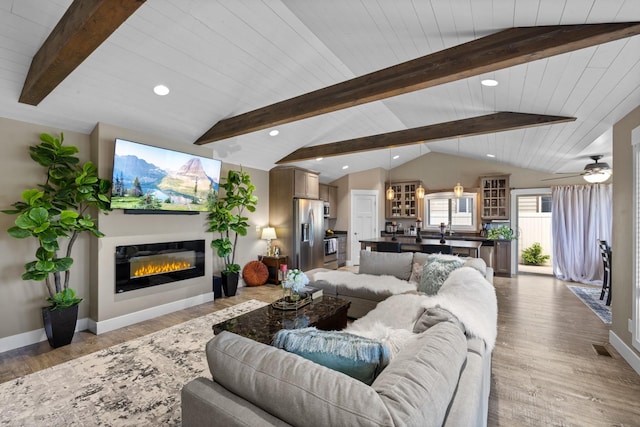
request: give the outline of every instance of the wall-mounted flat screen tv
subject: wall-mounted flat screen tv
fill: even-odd
[[[208,206],[216,200],[222,161],[214,159],[125,140],[117,138],[115,142],[115,149],[113,167],[111,209],[123,209],[129,213],[150,213],[191,212],[195,213],[208,210]]]

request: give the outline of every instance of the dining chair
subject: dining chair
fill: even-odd
[[[604,297],[605,293],[608,292],[606,303],[607,306],[611,304],[612,283],[611,280],[611,249],[605,240],[599,240],[598,244],[602,258],[603,262],[604,277],[603,278],[601,295],[599,296],[601,301]]]

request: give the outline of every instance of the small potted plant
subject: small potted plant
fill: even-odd
[[[33,237],[39,242],[35,254],[35,259],[25,264],[25,271],[22,275],[23,280],[43,281],[48,295],[47,301],[50,305],[42,309],[45,330],[50,344],[54,347],[69,344],[72,340],[77,319],[78,305],[83,299],[76,296],[76,292],[69,287],[70,271],[73,261],[71,255],[74,244],[81,233],[88,232],[97,237],[104,237],[91,217],[89,210],[94,207],[103,212],[110,210],[108,194],[111,186],[110,181],[97,177],[97,169],[91,161],[81,165],[79,158],[75,154],[79,151],[77,147],[63,145],[64,136],[61,132],[59,139],[44,132],[40,137],[41,143],[29,148],[31,158],[45,169],[45,181],[36,188],[26,190],[22,192],[22,200],[13,204],[14,209],[1,211],[7,214],[18,214],[14,226],[8,229],[9,235],[19,239]]]
[[[226,296],[233,296],[236,292],[241,266],[235,262],[238,237],[246,235],[249,227],[248,217],[244,216],[245,210],[249,212],[255,212],[258,200],[253,194],[255,187],[251,182],[250,175],[241,169],[228,171],[226,178],[222,178],[219,187],[225,192],[215,200],[211,200],[207,219],[209,232],[218,233],[219,237],[212,240],[211,246],[216,252],[218,256],[224,260],[224,268],[221,273],[222,277],[222,286]]]

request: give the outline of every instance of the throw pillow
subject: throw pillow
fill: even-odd
[[[481,258],[469,258],[465,261],[463,266],[467,267],[471,267],[479,271],[482,275],[486,277],[487,270],[487,266],[485,261]]]
[[[447,278],[450,272],[463,266],[462,260],[456,259],[447,260],[434,257],[429,257],[423,269],[422,277],[417,289],[418,291],[426,293],[428,295],[435,295],[439,290],[442,285]]]
[[[456,324],[464,333],[464,327],[460,322],[457,317],[447,310],[442,308],[438,305],[438,306],[427,308],[414,324],[413,331],[416,334],[421,333],[441,322],[450,322]]]
[[[381,343],[371,339],[339,331],[326,331],[318,330],[314,327],[300,329],[280,330],[274,337],[273,346],[293,353],[319,364],[343,373],[370,385],[389,362],[389,352]]]
[[[421,282],[422,273],[424,265],[417,262],[415,262],[414,264],[413,262],[412,272],[409,281],[417,284]]]

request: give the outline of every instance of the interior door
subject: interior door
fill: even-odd
[[[374,190],[351,190],[351,214],[350,253],[351,265],[359,265],[360,244],[359,240],[379,237],[378,230],[378,192]]]

